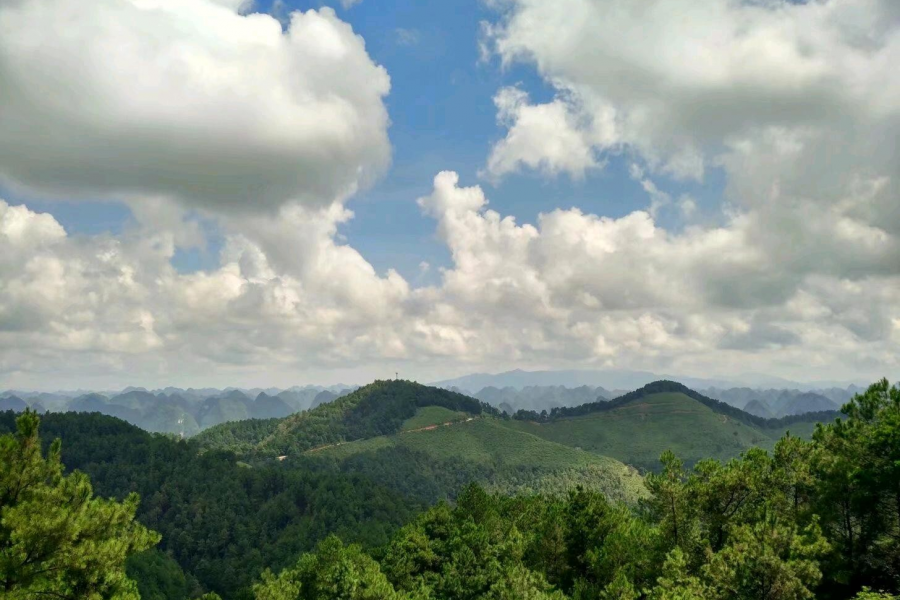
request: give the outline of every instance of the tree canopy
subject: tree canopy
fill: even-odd
[[[60,457],[61,443],[57,439],[44,457],[38,433],[39,419],[35,413],[26,410],[17,420],[17,433],[0,436],[0,589],[3,597],[12,600],[31,600],[41,598],[55,598],[77,600],[96,600],[103,599],[130,600],[138,598],[137,587],[125,574],[125,561],[129,555],[150,548],[160,540],[159,536],[134,520],[139,500],[137,494],[130,494],[121,502],[96,498],[87,476],[79,472],[64,474]]]

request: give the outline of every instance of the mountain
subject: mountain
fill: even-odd
[[[453,496],[468,482],[476,482],[490,490],[506,494],[537,493],[564,494],[578,485],[601,492],[609,498],[633,504],[647,492],[638,471],[614,459],[553,442],[508,426],[505,421],[488,415],[472,416],[439,407],[424,407],[396,433],[308,450],[299,458],[289,457],[293,465],[308,462],[330,463],[341,472],[369,476],[396,489],[435,501]]]
[[[318,393],[317,389],[310,388],[299,390],[284,390],[278,393],[277,397],[281,399],[292,407],[293,411],[297,412],[308,409],[311,405],[315,397]]]
[[[108,399],[104,396],[94,393],[90,393],[78,397],[74,399],[69,403],[68,410],[75,412],[102,412],[108,405]]]
[[[148,432],[163,433],[173,433],[186,438],[201,431],[194,414],[197,404],[177,394],[167,395],[161,393],[157,395],[142,389],[132,389],[108,398],[99,394],[89,394],[76,398],[69,403],[68,410],[76,412],[97,412],[122,419]]]
[[[538,411],[561,407],[569,407],[597,401],[599,398],[608,399],[616,395],[602,387],[596,386],[565,387],[559,386],[527,386],[521,389],[511,387],[497,388],[492,386],[486,387],[473,394],[474,397],[498,408],[503,404],[513,409],[505,411],[511,414],[519,410],[533,410]]]
[[[486,387],[511,387],[519,389],[529,386],[557,386],[577,387],[583,385],[603,387],[607,389],[623,389],[632,390],[659,380],[673,380],[694,389],[728,389],[737,387],[791,389],[807,391],[829,388],[853,389],[863,391],[855,383],[822,381],[804,383],[762,374],[750,373],[720,378],[705,378],[618,369],[587,370],[531,371],[518,369],[495,374],[477,373],[431,383],[437,387],[449,388],[456,387],[465,392],[472,394]],[[751,399],[746,398],[740,405]]]
[[[533,413],[519,412],[510,425],[545,439],[615,458],[642,469],[651,470],[658,468],[658,460],[663,451],[672,450],[688,464],[707,458],[729,459],[754,446],[769,448],[788,428],[793,432],[808,435],[816,421],[831,421],[837,413],[818,413],[783,419],[766,419],[748,413],[724,403],[704,396],[676,382],[660,380],[609,402],[598,402],[574,408],[563,408],[552,411],[546,418]]]
[[[153,409],[161,402],[157,396],[143,389],[132,389],[121,394],[115,395],[109,398],[108,403],[129,408],[143,413]]]
[[[197,413],[197,420],[201,430],[226,422],[244,420],[250,418],[250,398],[238,390],[233,390],[222,395],[208,398],[202,402]]]
[[[167,398],[141,417],[136,425],[149,432],[166,433],[174,433],[182,437],[189,437],[195,435],[200,431],[200,427],[193,415],[182,407],[178,402]]]
[[[115,417],[134,424],[140,420],[141,415],[140,411],[134,408],[117,404],[112,404],[109,398],[100,394],[94,393],[90,393],[78,397],[72,400],[68,406],[68,411],[89,413],[96,412]]]
[[[811,393],[829,399],[833,404],[827,405],[821,402],[817,404],[809,403],[809,406],[822,406],[821,410],[835,410],[848,401],[857,393],[864,391],[856,386],[852,385],[846,388],[839,388],[815,389],[803,391],[801,389],[771,388],[766,389],[743,387],[723,389],[711,388],[700,391],[705,395],[737,407],[742,407],[752,400],[759,400],[776,414],[784,414],[784,407],[796,397],[807,393]]]
[[[639,474],[617,460],[565,446],[511,427],[498,410],[476,399],[450,391],[406,381],[376,381],[330,403],[283,419],[257,420],[223,424],[198,434],[195,441],[206,449],[221,448],[241,453],[253,463],[275,455],[295,466],[307,465],[370,477],[405,493],[432,501],[453,497],[467,482],[476,481],[502,492],[533,491],[562,492],[580,484],[593,487],[623,501],[634,502],[644,491]]]
[[[765,403],[758,399],[752,399],[744,406],[743,410],[752,415],[767,419],[771,418],[774,416],[771,411]]]
[[[836,411],[839,407],[837,404],[825,396],[816,393],[808,392],[795,396],[781,405],[779,412],[781,416],[799,415],[809,413],[823,411]]]
[[[4,411],[11,410],[17,412],[22,412],[30,405],[17,396],[13,395],[8,396],[0,397],[0,411]]]
[[[526,371],[518,369],[495,374],[478,373],[432,383],[434,386],[446,388],[456,387],[468,393],[474,393],[486,387],[504,388],[509,387],[520,389],[530,386],[559,386],[574,387],[585,386],[602,387],[608,389],[634,389],[660,379],[661,376],[650,372],[612,369],[598,370]],[[709,387],[714,386],[729,387],[728,382],[720,380],[685,377],[673,377],[678,381],[693,387]]]
[[[300,452],[319,446],[397,433],[405,421],[413,417],[418,407],[439,406],[455,411],[463,411],[478,415],[483,413],[497,414],[496,410],[475,399],[442,389],[427,387],[413,382],[392,380],[375,382],[306,412],[289,416],[279,423],[275,432],[265,440],[260,440],[258,449],[261,453],[281,455]]]
[[[338,398],[338,394],[334,392],[327,390],[323,390],[315,395],[310,405],[310,409],[314,409],[323,404],[326,404],[332,402]]]
[[[251,417],[257,419],[265,419],[286,417],[296,411],[283,398],[269,395],[265,392],[260,392],[252,404],[250,408]]]

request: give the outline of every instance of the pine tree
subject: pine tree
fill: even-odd
[[[133,521],[139,498],[133,493],[123,502],[95,498],[88,477],[79,471],[64,475],[60,455],[61,445],[59,439],[52,443],[45,459],[42,453],[38,433],[39,419],[35,412],[27,411],[17,419],[17,433],[0,436],[0,597],[11,600],[29,600],[41,598],[55,598],[65,600],[138,599],[137,587],[125,574],[125,561],[128,556],[151,547],[159,541],[159,536]]]

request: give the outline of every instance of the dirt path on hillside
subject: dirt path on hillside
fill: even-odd
[[[441,427],[450,427],[455,425],[467,423],[476,420],[476,417],[470,417],[464,420],[454,421],[450,421],[438,424],[407,430],[402,430],[397,434],[404,434],[435,430]],[[320,446],[304,451],[300,454],[312,454],[330,448],[341,446],[351,442],[340,442],[338,443]],[[284,460],[286,456],[277,458],[280,460]]]

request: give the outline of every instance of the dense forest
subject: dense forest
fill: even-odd
[[[900,592],[900,391],[883,380],[845,405],[841,418],[817,428],[810,441],[786,434],[771,450],[753,449],[730,461],[702,460],[689,469],[671,452],[663,453],[660,471],[646,475],[646,493],[634,502],[619,502],[590,487],[576,486],[565,494],[534,493],[511,495],[468,486],[458,496],[442,493],[464,478],[430,488],[425,482],[440,475],[425,471],[420,482],[404,487],[388,475],[390,462],[379,464],[384,481],[345,469],[335,469],[324,459],[244,462],[232,452],[202,448],[199,443],[151,435],[115,419],[99,415],[33,415],[0,414],[0,466],[0,587],[9,598],[192,598],[211,591],[225,598],[292,599],[639,599],[884,599]],[[398,416],[373,430],[393,429],[409,411],[401,406]],[[394,450],[394,461],[415,460],[415,455]]]

